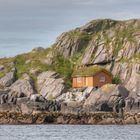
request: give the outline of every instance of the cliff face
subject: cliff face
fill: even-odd
[[[140,91],[139,87],[140,83],[140,20],[117,21],[107,19],[105,20],[98,20],[92,21],[87,24],[86,25],[71,31],[64,33],[59,37],[58,37],[56,42],[53,47],[54,53],[53,55],[60,54],[61,54],[66,58],[72,60],[72,62],[77,65],[75,66],[82,65],[89,65],[96,64],[101,65],[106,68],[114,74],[112,75],[119,75],[120,78],[122,82],[127,88],[133,92],[137,92],[138,95],[140,95]]]
[[[63,98],[68,98],[70,101],[73,97],[71,93],[72,92],[66,93],[71,86],[71,76],[73,72],[78,66],[95,65],[99,65],[106,68],[114,75],[114,79],[123,86],[129,91],[129,97],[137,100],[137,104],[139,102],[140,94],[140,21],[139,19],[123,21],[118,21],[107,19],[102,20],[94,20],[83,26],[70,31],[64,33],[57,38],[56,43],[51,46],[50,48],[44,49],[40,47],[35,49],[31,52],[26,54],[19,55],[13,58],[4,59],[0,59],[0,104],[9,103],[15,103],[20,102],[34,101],[45,102],[46,99],[50,99],[65,100],[67,100]],[[88,89],[84,91],[84,92],[80,90],[81,94],[76,94],[75,101],[83,102],[83,100],[86,100],[87,95],[93,90]],[[58,107],[57,103],[51,102],[49,108],[56,111]],[[44,107],[44,111],[47,106],[40,103],[40,108]],[[115,93],[112,91],[112,95]]]

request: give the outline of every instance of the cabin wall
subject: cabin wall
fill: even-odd
[[[76,78],[73,78],[72,81],[72,87],[75,88],[77,87],[77,82]]]
[[[93,77],[91,76],[87,77],[74,77],[73,80],[73,86],[72,84],[73,88],[87,87],[89,87],[93,86]]]
[[[86,81],[85,82],[85,87],[92,87],[93,85],[93,76],[89,76],[91,77],[85,77]]]
[[[84,87],[85,83],[85,77],[76,77],[74,78],[73,79],[73,88],[77,88]]]
[[[101,72],[99,73],[93,77],[93,86],[98,87],[100,87],[108,83],[112,83],[112,76],[109,75],[104,72]],[[105,78],[105,79],[104,80],[104,78]]]
[[[111,76],[108,74],[104,72],[101,72],[99,73],[94,76],[80,77],[73,77],[73,83],[72,87],[74,88],[89,87],[100,87],[108,83],[112,83],[112,76]]]

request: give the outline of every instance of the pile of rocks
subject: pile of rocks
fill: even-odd
[[[47,72],[41,73],[38,77],[37,85],[39,90],[37,91],[34,86],[34,82],[30,77],[28,74],[23,74],[23,75],[20,79],[16,80],[15,75],[12,71],[0,79],[1,85],[3,85],[4,89],[1,89],[0,92],[0,112],[6,112],[8,111],[13,112],[17,112],[30,113],[34,111],[60,111],[61,106],[60,103],[54,100],[56,97],[57,96],[61,94],[65,87],[64,86],[64,81],[60,78],[58,74],[54,72],[49,71]],[[49,99],[50,94],[51,95],[53,96],[53,99]],[[58,87],[57,85],[58,83]],[[61,89],[60,87],[61,85]],[[51,92],[50,90],[51,88]]]
[[[85,88],[87,87],[83,88],[73,89],[72,90],[65,93],[64,93],[57,98],[56,100],[61,102],[68,103],[75,102],[79,102],[80,103],[85,101],[89,96],[91,92],[97,90],[93,87],[89,87]]]

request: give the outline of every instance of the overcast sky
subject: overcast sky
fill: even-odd
[[[0,57],[13,56],[19,53],[28,52],[33,48],[39,46],[47,47],[54,43],[57,36],[61,34],[62,32],[67,31],[78,26],[80,26],[94,19],[102,18],[123,19],[140,18],[140,0],[0,0]]]

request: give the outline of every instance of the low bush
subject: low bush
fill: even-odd
[[[112,80],[112,83],[115,84],[120,84],[121,82],[120,76],[119,75],[115,75]]]

